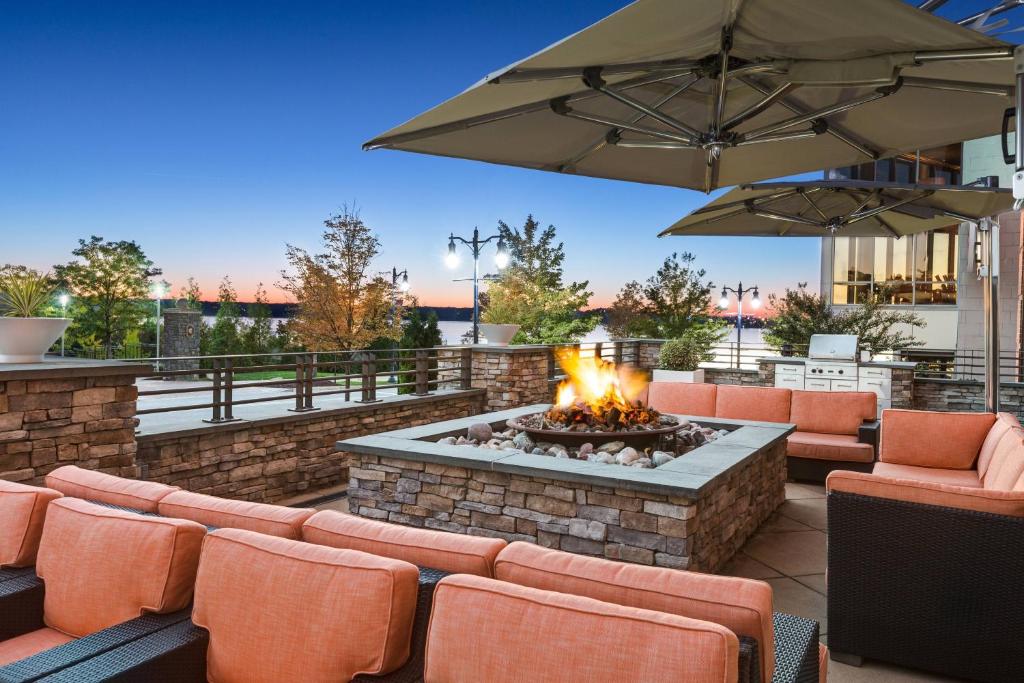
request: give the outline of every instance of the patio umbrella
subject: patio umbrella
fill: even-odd
[[[1013,46],[937,17],[899,0],[639,0],[588,28],[487,77],[459,95],[366,143],[365,149],[388,148],[562,172],[711,191],[717,187],[848,165],[997,133],[1014,89]]]
[[[1009,189],[968,186],[950,186],[842,180],[825,181],[764,183],[741,185],[695,211],[661,232],[659,236],[826,236],[830,235],[855,236],[901,237],[944,227],[955,221],[978,223],[984,218],[1012,210],[1014,199]]]
[[[987,410],[999,411],[999,381],[998,263],[999,225],[992,217],[1014,208],[1014,196],[1010,189],[969,186],[949,186],[918,184],[895,184],[866,181],[813,181],[809,182],[758,183],[740,186],[706,205],[661,232],[659,236],[832,236],[875,236],[899,238],[948,226],[952,221],[972,223],[972,244],[976,235],[981,247],[977,273],[984,278],[983,305],[985,316],[985,377]]]

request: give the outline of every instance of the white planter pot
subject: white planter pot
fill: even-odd
[[[0,317],[0,363],[37,363],[43,361],[45,353],[61,336],[71,322],[69,318],[34,318]]]
[[[520,328],[520,325],[508,324],[486,324],[480,323],[479,328],[480,332],[486,340],[488,345],[507,346]]]
[[[704,383],[704,370],[700,369],[693,371],[678,371],[655,369],[653,372],[653,381],[695,383]]]

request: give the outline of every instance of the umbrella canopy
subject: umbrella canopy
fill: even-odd
[[[1010,189],[919,184],[896,184],[880,182],[843,180],[746,184],[734,189],[695,211],[661,232],[659,236],[824,236],[828,235],[898,237],[942,228],[959,221],[977,222],[982,218],[1012,210],[1014,199]]]
[[[929,14],[898,0],[639,0],[592,26],[491,75],[459,95],[363,145],[366,149],[389,148],[560,172],[704,190],[856,163],[997,133],[1013,89],[1012,46]]]

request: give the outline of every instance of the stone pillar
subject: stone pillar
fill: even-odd
[[[761,358],[758,362],[758,384],[762,386],[774,387],[775,383],[776,365],[774,362],[767,361]]]
[[[912,368],[893,368],[892,373],[891,396],[891,407],[895,409],[913,409],[914,387],[914,372]]]
[[[198,356],[200,352],[200,332],[202,320],[202,312],[188,307],[184,300],[180,300],[174,308],[168,308],[163,311],[163,327],[161,355],[165,357],[184,356]],[[173,360],[161,363],[161,370],[199,370],[199,360]],[[190,379],[190,376],[182,375],[172,379]]]
[[[550,347],[538,345],[506,346],[476,345],[471,347],[471,387],[486,389],[485,410],[490,412],[538,403],[551,403],[552,395],[548,381],[548,364]]]
[[[127,477],[137,477],[135,426],[137,390],[135,378],[151,371],[151,366],[113,361],[67,361],[32,364],[0,364],[0,478],[32,484],[42,484],[44,475],[60,466],[70,464]]]
[[[660,360],[660,350],[665,340],[631,340],[621,342],[626,346],[631,345],[635,345],[637,350],[637,366],[642,369],[651,370],[658,368]]]

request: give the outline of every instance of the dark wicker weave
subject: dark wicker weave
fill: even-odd
[[[26,576],[34,575],[34,567],[27,567],[23,568],[0,568],[0,583],[13,579],[17,579]]]
[[[756,640],[750,637],[742,636],[739,639],[739,654],[738,679],[739,683],[760,683],[759,660],[759,652]]]
[[[871,462],[840,461],[823,460],[795,457],[787,457],[787,474],[790,479],[815,483],[824,483],[829,473],[835,470],[840,470],[864,472],[871,472],[878,454],[880,431],[880,421],[874,421],[862,424],[858,431],[858,442],[872,445],[874,452],[874,456]]]
[[[817,621],[806,619],[783,613],[773,613],[773,623],[775,646],[775,668],[772,683],[819,683],[819,625]]]
[[[32,571],[32,573],[0,583],[0,641],[24,634],[44,627],[43,614],[44,587],[42,581]]]
[[[96,657],[141,638],[188,620],[191,610],[183,610],[174,613],[161,615],[153,614],[143,616],[111,627],[0,668],[0,683],[27,683],[56,673]]]
[[[1002,683],[1024,679],[1024,591],[1020,590],[1024,568],[1024,519],[831,491],[828,496],[829,647],[841,662],[869,658],[957,677]]]

